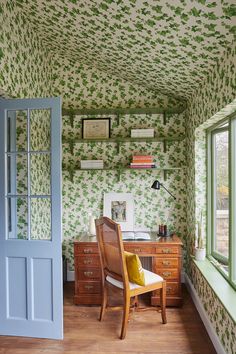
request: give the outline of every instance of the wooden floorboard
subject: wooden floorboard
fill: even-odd
[[[121,341],[118,337],[121,325],[121,311],[108,311],[105,315],[103,323],[98,321],[99,307],[82,307],[73,305],[73,283],[67,283],[65,287],[64,298],[64,341],[0,336],[0,354],[61,354],[89,353],[102,354],[109,353],[114,354],[127,353],[144,354],[142,353],[157,354],[216,354],[212,344],[188,293],[184,289],[184,302],[182,308],[167,308],[168,323],[164,326],[161,322],[161,317],[159,313],[152,311],[133,313],[129,324],[126,339]]]

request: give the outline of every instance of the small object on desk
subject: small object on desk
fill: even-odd
[[[151,236],[150,238],[150,233],[146,232],[135,232],[135,239],[138,240],[150,240]]]
[[[167,236],[167,225],[164,225],[164,236]]]
[[[168,237],[173,235],[173,232],[169,232],[167,226],[167,225],[162,224],[160,225],[159,226],[158,236],[163,237]]]
[[[165,225],[161,224],[159,226],[159,231],[158,235],[160,236],[164,236],[164,226]]]
[[[95,218],[91,213],[89,216],[89,233],[91,236],[95,236],[96,234],[95,222]]]
[[[138,231],[134,232],[122,232],[122,238],[124,241],[127,240],[150,240],[151,238],[150,233],[146,232]]]

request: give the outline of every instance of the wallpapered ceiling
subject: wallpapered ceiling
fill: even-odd
[[[65,57],[77,62],[101,69],[106,72],[126,79],[163,93],[168,93],[177,97],[188,98],[195,90],[220,58],[225,49],[231,45],[236,29],[235,23],[236,17],[235,0],[216,1],[198,0],[177,0],[173,1],[159,0],[116,0],[60,0],[56,1],[52,0],[16,0],[16,1],[41,37],[45,46]]]
[[[53,80],[53,96],[62,96],[63,104],[63,108],[87,108],[91,109],[102,108],[142,108],[146,107],[173,108],[184,108],[184,103],[174,97],[170,97],[132,82],[119,78],[98,69],[94,67],[92,68],[85,64],[79,63],[73,63],[69,59],[54,55],[53,64],[54,69]]]
[[[187,149],[187,166],[188,166],[186,178],[187,182],[187,233],[186,242],[188,259],[186,269],[202,302],[210,320],[220,340],[224,347],[227,354],[236,354],[236,325],[210,287],[192,261],[190,255],[192,254],[194,242],[196,217],[198,217],[201,209],[206,213],[206,167],[205,163],[206,159],[205,155],[206,149],[205,131],[203,129],[221,119],[228,114],[236,111],[236,59],[236,48],[235,44],[225,54],[221,61],[215,68],[211,75],[205,81],[202,87],[197,90],[193,98],[189,103],[186,113],[188,119],[186,119]]]

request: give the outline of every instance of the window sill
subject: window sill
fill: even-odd
[[[200,271],[212,289],[219,299],[222,304],[223,305],[235,324],[236,324],[236,306],[234,305],[236,302],[236,292],[225,279],[216,268],[212,265],[210,261],[206,259],[203,261],[197,261],[193,259],[193,261],[196,266]]]

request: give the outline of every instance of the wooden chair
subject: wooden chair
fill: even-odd
[[[96,227],[96,232],[100,257],[102,276],[102,302],[99,320],[103,320],[104,313],[107,306],[108,294],[108,287],[111,286],[122,290],[124,299],[122,327],[121,329],[120,340],[125,338],[130,309],[131,298],[135,298],[135,303],[138,295],[155,290],[160,289],[162,323],[167,323],[166,316],[166,283],[163,278],[154,273],[144,269],[145,279],[145,286],[142,286],[129,282],[124,250],[120,225],[105,216],[95,221]]]

